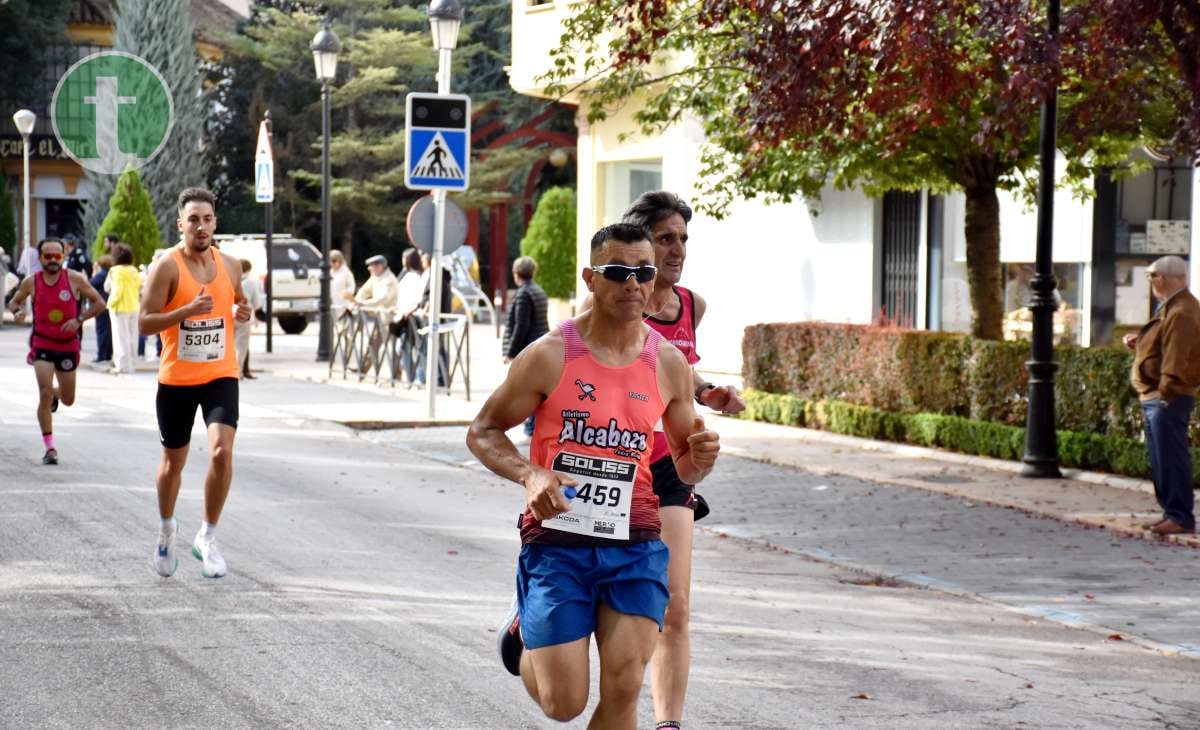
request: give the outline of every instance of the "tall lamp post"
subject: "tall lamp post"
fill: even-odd
[[[330,264],[331,230],[329,195],[330,179],[329,142],[330,130],[330,109],[329,86],[335,77],[338,57],[341,47],[339,39],[329,26],[329,22],[326,18],[321,29],[315,36],[310,46],[314,60],[316,75],[322,86],[322,197],[321,201],[322,217],[322,251],[318,346],[316,360],[329,361],[331,344],[330,299]]]
[[[435,417],[436,390],[439,373],[439,330],[441,313],[442,283],[442,257],[444,249],[445,211],[446,192],[443,188],[432,192],[435,208],[434,244],[431,259],[430,325],[427,368],[428,417]],[[431,0],[427,10],[435,49],[440,54],[437,77],[439,95],[448,95],[451,90],[451,67],[452,53],[455,48],[463,15],[462,7],[458,0]]]
[[[1032,339],[1031,358],[1026,364],[1030,376],[1023,476],[1037,478],[1061,478],[1058,462],[1055,420],[1054,375],[1058,365],[1054,362],[1053,339],[1053,314],[1056,308],[1054,293],[1056,286],[1053,270],[1053,209],[1055,185],[1056,125],[1057,85],[1048,92],[1041,112],[1039,194],[1036,247],[1036,271],[1031,283]],[[1056,45],[1058,40],[1060,0],[1048,0],[1047,32],[1050,43]]]
[[[14,267],[18,265],[19,259],[30,244],[30,176],[29,171],[30,137],[36,122],[36,114],[28,109],[22,109],[13,114],[13,120],[23,142],[23,180],[22,227],[23,235],[20,253],[14,252],[13,262]]]

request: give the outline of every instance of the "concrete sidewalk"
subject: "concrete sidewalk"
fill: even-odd
[[[896,484],[960,497],[1069,522],[1108,529],[1121,534],[1200,547],[1200,536],[1190,535],[1157,538],[1140,526],[1160,517],[1151,482],[1092,472],[1066,471],[1064,479],[1033,480],[1019,476],[1020,463],[956,454],[942,451],[724,417],[709,413],[710,422],[721,434],[725,453],[822,474],[838,474],[885,484]],[[331,372],[327,363],[317,362],[315,327],[298,336],[274,335],[274,353],[265,354],[265,328],[257,322],[250,351],[253,370],[276,376],[356,391],[356,397],[337,403],[337,413],[327,408],[309,415],[366,430],[469,424],[486,398],[500,385],[507,371],[500,354],[500,343],[490,323],[471,326],[471,389],[469,401],[462,379],[457,378],[450,396],[439,390],[435,418],[429,418],[427,393],[385,380],[377,385],[372,377],[360,381],[356,373]],[[737,382],[728,376],[712,375],[714,382]],[[156,368],[156,362],[142,362],[138,370]],[[95,336],[85,336],[85,353]]]

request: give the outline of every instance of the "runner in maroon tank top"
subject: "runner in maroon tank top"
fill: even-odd
[[[42,464],[50,465],[59,463],[53,436],[52,415],[60,404],[71,406],[75,399],[76,371],[80,358],[80,330],[85,319],[96,316],[106,308],[105,302],[83,274],[64,268],[65,250],[59,239],[50,238],[39,241],[37,248],[42,270],[27,277],[20,285],[9,306],[18,322],[24,321],[23,300],[32,296],[33,323],[27,363],[33,366],[39,390],[38,420],[45,448]],[[86,298],[91,305],[83,310],[80,302]]]
[[[668,454],[657,449],[650,455],[654,490],[660,500],[661,538],[671,551],[668,569],[670,598],[663,631],[659,638],[651,664],[651,680],[658,728],[677,728],[681,725],[690,664],[689,608],[694,520],[707,515],[707,505],[678,474]],[[687,252],[688,224],[692,217],[692,209],[672,192],[656,191],[641,195],[625,214],[624,221],[646,227],[650,233],[659,274],[645,310],[645,321],[681,351],[693,367],[700,359],[697,349],[696,330],[706,310],[706,301],[696,293],[679,285]],[[733,415],[746,406],[734,386],[714,386],[692,370],[695,401],[718,411]]]

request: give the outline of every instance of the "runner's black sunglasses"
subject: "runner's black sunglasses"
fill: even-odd
[[[625,283],[632,275],[640,285],[652,281],[657,274],[657,267],[650,265],[643,265],[634,267],[617,264],[608,264],[606,265],[594,265],[590,268],[595,272],[599,273],[607,280],[618,283]]]

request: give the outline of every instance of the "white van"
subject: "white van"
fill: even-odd
[[[319,315],[321,259],[320,250],[309,242],[285,233],[272,236],[273,315],[286,334],[298,334],[303,332],[309,321],[315,321]],[[252,265],[251,276],[257,283],[265,301],[266,258],[265,234],[217,234],[213,241],[223,252],[236,258],[249,260]],[[265,309],[255,312],[260,321],[265,321]]]

